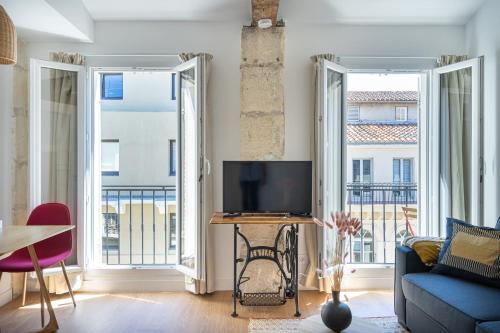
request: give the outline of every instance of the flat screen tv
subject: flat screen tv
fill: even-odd
[[[223,161],[223,207],[224,213],[286,213],[306,215],[311,214],[312,198],[312,161]]]

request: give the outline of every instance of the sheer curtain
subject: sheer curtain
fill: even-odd
[[[202,94],[201,99],[201,109],[203,121],[202,133],[204,165],[203,180],[201,233],[201,244],[197,245],[201,247],[201,267],[202,277],[199,281],[186,276],[186,290],[196,294],[205,294],[215,291],[215,271],[213,233],[212,227],[209,223],[211,217],[213,213],[213,194],[212,175],[210,171],[210,162],[212,157],[211,116],[211,94],[209,82],[211,66],[212,55],[205,53],[183,53],[178,56],[184,63],[196,57],[201,57],[201,83],[200,81]]]
[[[472,89],[472,68],[466,68],[447,73],[441,74],[440,81],[441,136],[441,187],[448,194],[444,209],[445,212],[455,218],[469,221],[470,193],[471,172],[470,168],[472,135],[472,103],[471,99]],[[467,56],[441,56],[438,61],[439,65],[443,66],[467,60]]]
[[[49,167],[47,197],[48,201],[65,203],[69,207],[72,223],[76,225],[77,209],[77,176],[78,172],[77,161],[78,157],[77,146],[77,129],[78,125],[77,106],[77,73],[70,71],[50,69],[50,103],[51,107],[49,118],[50,127],[49,154],[48,161]],[[83,65],[85,61],[84,57],[78,54],[70,54],[62,52],[50,54],[52,61],[78,65]],[[62,274],[48,276],[47,286],[50,292],[64,293],[68,290]],[[66,264],[77,265],[77,244],[76,229],[73,234],[72,255],[66,260]],[[81,282],[81,274],[69,272],[69,279],[74,289],[79,289]]]

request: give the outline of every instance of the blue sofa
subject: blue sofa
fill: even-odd
[[[399,322],[413,333],[500,333],[500,289],[453,277],[429,272],[430,268],[422,263],[415,251],[405,246],[398,246],[396,250],[394,307]]]

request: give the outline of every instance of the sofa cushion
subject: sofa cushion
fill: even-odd
[[[440,253],[438,263],[433,269],[433,273],[447,274],[500,288],[500,230],[492,228],[473,226],[457,219],[447,218],[447,239],[444,244]]]
[[[488,322],[478,323],[476,327],[476,333],[496,333],[500,332],[500,321],[490,321]]]
[[[475,332],[476,321],[495,321],[500,320],[500,289],[483,285],[449,276],[430,273],[415,273],[403,275],[402,288],[405,297],[417,306],[428,315],[440,323],[447,329],[452,332]]]

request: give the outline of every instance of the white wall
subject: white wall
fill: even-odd
[[[419,176],[416,174],[418,163],[418,145],[414,144],[415,145],[347,145],[347,181],[352,182],[352,159],[368,159],[372,160],[372,181],[376,183],[393,183],[393,159],[398,158],[413,159],[413,180],[415,183]]]
[[[13,90],[12,83],[14,82],[13,75],[14,71],[12,66],[0,66],[0,156],[0,220],[3,220],[3,225],[11,224],[11,174],[10,170],[11,142],[11,123],[13,108]],[[12,300],[11,279],[10,274],[4,273],[0,281],[0,306]]]
[[[494,0],[488,0],[479,10],[466,26],[466,51],[472,57],[484,56],[484,164],[484,221],[486,226],[494,226],[500,214],[500,125],[500,22],[499,18],[500,10],[500,1]]]
[[[214,173],[214,210],[222,210],[222,160],[239,160],[240,153],[239,142],[240,41],[241,27],[248,22],[207,23],[179,22],[102,22],[95,25],[95,44],[58,43],[32,43],[27,46],[31,57],[47,59],[50,51],[78,51],[84,54],[175,54],[186,51],[211,53],[214,57],[211,74],[214,158],[212,165]],[[333,52],[339,55],[368,56],[436,56],[443,54],[460,54],[464,52],[464,27],[432,26],[356,26],[300,24],[287,21],[285,48],[285,68],[284,72],[285,92],[285,160],[306,160],[311,158],[312,94],[312,70],[310,56],[320,53]],[[231,289],[232,269],[232,228],[228,226],[215,226],[216,288]]]
[[[417,103],[348,103],[348,105],[356,105],[360,107],[360,120],[367,121],[395,121],[395,108],[398,106],[405,106],[408,108],[407,115],[407,121],[417,121]]]
[[[125,71],[123,74],[123,100],[101,100],[101,111],[130,111],[161,112],[175,112],[177,107],[177,100],[172,100],[171,91],[171,79],[172,73],[168,72],[144,71]]]
[[[175,140],[177,135],[177,122],[176,113],[172,112],[115,112],[107,111],[101,113],[101,139],[106,140],[119,140],[119,176],[102,176],[102,185],[176,185],[176,176],[170,176],[169,163],[169,140]]]

